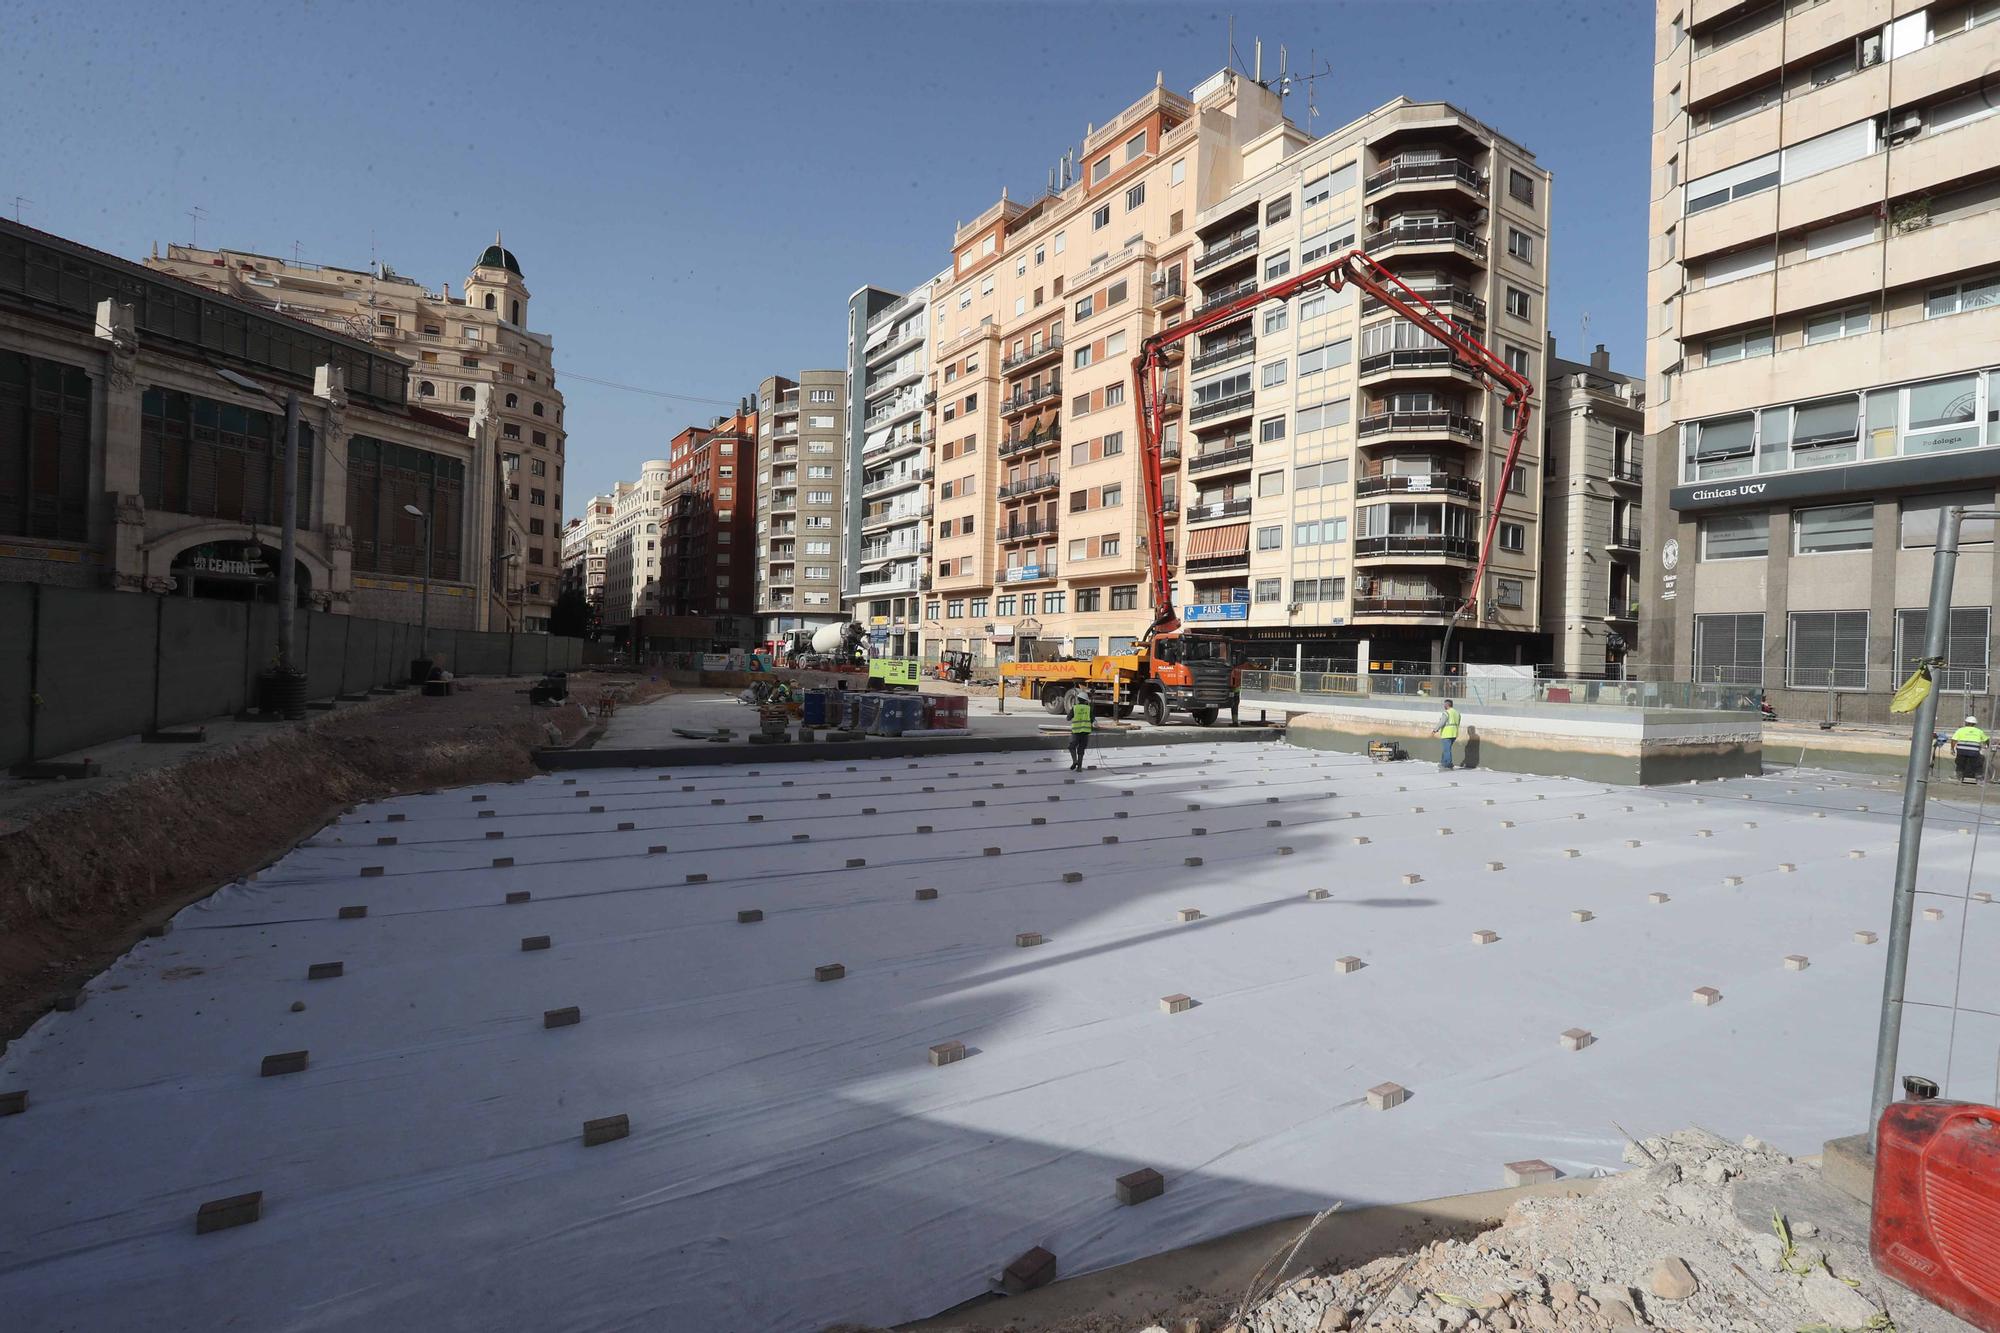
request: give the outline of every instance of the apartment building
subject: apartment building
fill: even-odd
[[[1646,655],[1655,670],[1764,688],[1781,714],[1883,718],[1892,688],[1921,652],[1937,509],[1952,502],[1992,506],[2000,472],[2000,101],[1991,84],[2000,56],[2000,6],[1988,0],[1886,5],[1875,0],[1662,0],[1657,8],[1647,414],[1656,483],[1647,499]],[[1952,610],[1949,687],[1988,691],[1998,548],[1983,522],[1967,533]]]
[[[708,651],[748,646],[753,639],[756,551],[756,497],[748,474],[758,451],[760,414],[746,399],[732,415],[716,418],[709,427],[688,428],[674,438],[669,453],[670,483],[664,499],[663,597],[659,610],[668,622],[648,629],[649,635],[674,639],[676,646]]]
[[[1072,182],[1027,203],[1006,196],[954,232],[952,268],[931,285],[930,383],[933,396],[933,584],[924,606],[926,642],[992,662],[1126,649],[1150,623],[1143,502],[1134,406],[1128,397],[1131,360],[1143,339],[1188,310],[1197,214],[1258,166],[1243,149],[1285,123],[1278,93],[1225,70],[1183,97],[1159,84],[1104,124],[1086,129]]]
[[[423,408],[467,420],[487,415],[498,425],[497,447],[508,511],[526,535],[516,562],[505,545],[496,545],[492,559],[519,567],[508,593],[507,619],[523,630],[546,630],[560,579],[565,428],[563,399],[555,384],[552,338],[528,329],[529,294],[518,260],[497,238],[474,263],[459,296],[451,295],[448,283],[435,292],[381,264],[369,272],[291,261],[252,252],[175,244],[146,261],[151,268],[365,342],[401,358],[408,366],[408,399]],[[474,467],[483,476],[490,466],[483,455]]]
[[[934,441],[927,424],[930,283],[905,294],[864,286],[849,299],[846,396],[846,466],[843,490],[841,596],[850,617],[869,628],[871,652],[880,655],[936,655],[935,635],[927,641],[921,615],[922,592],[929,584],[930,445]]]
[[[1542,629],[1550,645],[1549,664],[1557,675],[1568,677],[1620,676],[1638,645],[1644,392],[1641,380],[1612,370],[1605,346],[1599,343],[1586,363],[1559,358],[1552,337],[1547,346],[1547,401],[1541,417],[1545,470],[1541,541]]]
[[[629,635],[635,617],[659,613],[662,601],[660,536],[663,504],[669,483],[670,465],[664,458],[644,462],[637,481],[617,483],[610,498],[610,512],[604,527],[605,556],[603,626],[621,638]]]
[[[754,606],[760,643],[796,630],[844,622],[840,598],[841,533],[848,440],[846,425],[846,374],[840,370],[807,370],[796,380],[782,376],[767,377],[759,386],[753,568]]]
[[[1437,671],[1454,610],[1474,600],[1453,631],[1453,661],[1534,662],[1539,658],[1542,442],[1532,427],[1507,490],[1484,588],[1470,587],[1512,427],[1498,392],[1444,345],[1352,286],[1336,294],[1317,287],[1283,302],[1265,302],[1205,331],[1183,354],[1187,434],[1171,496],[1178,499],[1181,616],[1190,624],[1213,624],[1238,642],[1299,645],[1306,656]],[[1528,151],[1452,105],[1399,98],[1315,141],[1284,125],[1242,145],[1241,183],[1195,217],[1197,316],[1362,248],[1534,384],[1537,409],[1544,397],[1550,179]]]
[[[593,606],[602,611],[605,599],[609,532],[616,505],[612,496],[596,495],[588,502],[583,515],[569,520],[564,529],[562,591],[576,589]]]

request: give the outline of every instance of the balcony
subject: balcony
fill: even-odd
[[[1040,404],[1057,400],[1061,393],[1061,383],[1059,379],[1047,384],[1017,391],[1013,396],[1000,402],[1000,412],[1003,417],[1018,414]]]
[[[1357,498],[1364,499],[1386,495],[1418,494],[1460,499],[1476,504],[1480,497],[1480,484],[1477,480],[1452,474],[1435,473],[1431,474],[1387,474],[1361,478],[1356,485]]]
[[[1184,304],[1187,296],[1185,283],[1179,271],[1169,273],[1155,274],[1151,280],[1152,299],[1155,306],[1164,309]]]
[[[1251,497],[1243,496],[1234,499],[1191,505],[1186,512],[1187,521],[1193,523],[1245,517],[1251,512]]]
[[[1244,570],[1248,568],[1250,554],[1246,551],[1241,553],[1187,559],[1184,563],[1183,572],[1192,577],[1202,577]]]
[[[1253,334],[1230,339],[1205,343],[1202,349],[1191,361],[1188,368],[1190,374],[1197,373],[1255,353],[1257,339]]]
[[[1183,457],[1181,443],[1177,440],[1163,441],[1161,448],[1161,463],[1163,468],[1177,467],[1181,462]]]
[[[1615,482],[1632,485],[1642,484],[1643,471],[1641,462],[1634,459],[1614,460],[1610,474],[1610,479]]]
[[[1224,288],[1205,294],[1202,304],[1195,311],[1196,316],[1206,315],[1258,290],[1258,282],[1254,276]]]
[[[1408,157],[1399,157],[1365,179],[1364,196],[1372,196],[1397,186],[1463,188],[1483,199],[1487,194],[1490,181],[1470,162],[1462,158],[1444,157],[1426,160]]]
[[[1251,227],[1205,243],[1203,254],[1194,261],[1193,273],[1198,276],[1238,257],[1254,253],[1259,241],[1260,233],[1259,228]]]
[[[1614,599],[1607,612],[1607,619],[1634,621],[1639,618],[1639,604],[1636,600]]]
[[[864,480],[862,493],[865,497],[897,490],[926,480],[929,476],[929,469],[918,467],[871,480]]]
[[[1358,558],[1432,557],[1468,561],[1477,561],[1477,542],[1470,537],[1428,533],[1403,533],[1356,538],[1354,555]]]
[[[998,530],[995,535],[996,540],[1002,542],[1014,542],[1055,535],[1058,527],[1053,523],[1038,519],[1025,522],[1014,523],[1003,529]]]
[[[1463,363],[1454,350],[1448,347],[1436,347],[1400,349],[1364,356],[1359,359],[1357,373],[1362,378],[1394,374],[1431,377],[1442,374],[1472,377],[1473,371]]]
[[[1390,411],[1360,418],[1356,427],[1358,437],[1387,434],[1406,435],[1448,435],[1476,443],[1483,440],[1483,425],[1478,418],[1456,411]]]
[[[1428,221],[1391,227],[1369,234],[1364,241],[1364,248],[1378,257],[1402,249],[1448,245],[1483,259],[1487,244],[1470,225],[1453,221]]]
[[[1221,448],[1199,450],[1185,460],[1185,468],[1189,475],[1239,466],[1248,467],[1255,446],[1247,440],[1241,443]]]
[[[1192,423],[1223,420],[1231,417],[1248,414],[1253,410],[1254,391],[1246,391],[1228,397],[1197,405],[1190,411],[1189,418]]]
[[[1060,431],[1058,423],[1052,420],[1044,425],[1024,434],[1010,434],[1002,439],[997,450],[997,456],[1004,458],[1060,444]]]
[[[1057,562],[1049,561],[1031,565],[1011,566],[1002,569],[1001,582],[1010,585],[1047,581],[1057,578],[1058,568]]]
[[[1413,292],[1441,311],[1459,313],[1470,317],[1474,323],[1484,324],[1487,314],[1487,303],[1468,289],[1454,286],[1433,286],[1429,287],[1412,287]],[[1379,297],[1363,295],[1359,312],[1364,316],[1379,312],[1389,307]]]
[[[1001,485],[998,491],[998,498],[1004,501],[1024,496],[1057,489],[1060,485],[1060,474],[1051,472],[1027,477]]]
[[[864,513],[860,521],[863,532],[878,528],[905,525],[920,522],[926,515],[926,511],[918,508],[914,508],[907,510],[896,510],[892,509],[874,513]]]
[[[1024,350],[1004,358],[1001,364],[1002,373],[1010,374],[1016,371],[1029,368],[1060,356],[1063,346],[1063,340],[1059,335],[1039,344],[1032,344]]]
[[[1636,523],[1618,524],[1614,523],[1606,541],[1607,549],[1618,550],[1637,550],[1640,545],[1640,529]]]
[[[1412,597],[1371,597],[1356,595],[1351,603],[1355,615],[1404,615],[1450,617],[1463,602],[1460,597],[1435,595]]]

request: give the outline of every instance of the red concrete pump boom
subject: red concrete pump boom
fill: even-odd
[[[1454,612],[1446,637],[1447,658],[1450,634],[1460,617],[1477,605],[1505,497],[1529,422],[1532,384],[1367,253],[1360,249],[1145,338],[1132,364],[1149,524],[1149,568],[1155,614],[1147,640],[1175,634],[1181,626],[1174,607],[1172,570],[1169,564],[1162,473],[1161,365],[1165,349],[1267,302],[1286,300],[1303,291],[1320,287],[1337,292],[1350,282],[1453,350],[1468,369],[1502,391],[1514,418],[1509,443],[1468,597]]]

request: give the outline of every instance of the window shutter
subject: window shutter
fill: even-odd
[[[1790,618],[1791,640],[1788,667],[1788,687],[1796,689],[1865,689],[1867,684],[1867,643],[1869,614],[1864,611],[1793,612]]]

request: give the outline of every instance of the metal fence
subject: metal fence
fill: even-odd
[[[1371,673],[1365,677],[1352,673],[1245,670],[1242,687],[1246,693],[1293,693],[1305,695],[1451,700],[1474,705],[1519,704],[1568,704],[1755,713],[1760,707],[1756,692],[1724,684],[1681,681],[1610,680],[1598,678],[1569,678]]]

